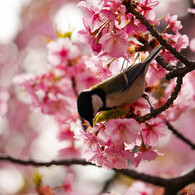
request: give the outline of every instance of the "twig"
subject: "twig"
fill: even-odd
[[[173,103],[180,91],[183,79],[183,77],[182,76],[178,76],[177,81],[176,87],[175,88],[173,92],[172,92],[170,97],[164,105],[158,108],[154,109],[154,111],[150,113],[146,114],[142,116],[139,116],[132,112],[130,114],[128,117],[130,118],[134,118],[137,121],[141,123],[146,122],[144,121],[149,120],[154,117],[154,118],[161,113],[170,107]]]
[[[155,58],[155,59],[158,63],[159,64],[165,69],[168,71],[173,71],[176,67],[170,64],[160,55]]]
[[[185,137],[174,128],[170,123],[170,121],[169,123],[166,119],[165,122],[167,126],[172,132],[174,134],[180,139],[188,145],[193,149],[195,149],[195,144],[193,144],[190,140]]]

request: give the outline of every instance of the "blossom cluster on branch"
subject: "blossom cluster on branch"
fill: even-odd
[[[95,127],[84,132],[82,128],[88,128],[84,123],[83,127],[78,122],[79,118],[76,108],[76,100],[79,92],[97,83],[130,65],[142,61],[155,46],[159,44],[157,38],[152,36],[150,32],[144,24],[127,10],[134,9],[147,19],[150,25],[155,27],[160,25],[161,20],[167,21],[167,26],[161,34],[163,39],[179,52],[187,47],[189,42],[187,35],[182,35],[179,31],[182,26],[176,15],[172,16],[168,13],[164,19],[156,19],[154,9],[159,3],[155,0],[129,1],[123,1],[119,0],[111,1],[102,0],[96,5],[82,1],[77,5],[83,9],[83,18],[84,28],[78,32],[79,39],[86,44],[85,46],[71,41],[71,33],[58,33],[59,37],[55,40],[48,40],[48,61],[49,71],[42,75],[36,76],[24,80],[19,76],[15,78],[15,82],[25,88],[32,97],[32,106],[37,107],[45,114],[52,115],[58,123],[60,131],[59,134],[59,140],[65,140],[69,142],[69,146],[59,151],[60,155],[66,157],[80,157],[80,151],[75,144],[75,139],[83,142],[84,146],[83,156],[87,161],[92,162],[99,166],[122,169],[127,167],[129,162],[136,167],[139,165],[140,161],[153,160],[160,154],[154,148],[160,137],[166,136],[168,132],[164,119],[174,122],[186,110],[195,106],[194,98],[195,94],[193,83],[194,78],[194,71],[185,77],[181,92],[172,106],[153,118],[143,123],[138,122],[129,116],[130,111],[139,116],[149,113],[150,109],[148,103],[142,98],[133,104],[124,106],[116,110],[102,112],[98,114]],[[176,86],[175,79],[169,81],[164,78],[169,71],[164,68],[155,61],[153,61],[150,66],[146,78],[146,90],[154,109],[164,105]],[[170,64],[176,69],[179,61],[170,51],[163,48],[160,55]],[[75,124],[81,133],[75,137]],[[91,52],[85,53],[88,48]],[[128,2],[132,7],[128,8]]]
[[[47,68],[43,74],[19,74],[14,77],[13,82],[15,86],[19,87],[29,94],[31,98],[31,110],[40,110],[42,114],[51,116],[59,127],[58,140],[66,144],[58,151],[59,157],[66,160],[55,160],[48,162],[18,159],[7,156],[0,156],[0,161],[3,160],[24,165],[42,166],[59,165],[68,166],[74,164],[102,166],[115,171],[165,188],[165,194],[174,194],[188,184],[184,180],[189,177],[189,182],[193,182],[192,175],[194,171],[187,174],[182,179],[181,185],[175,186],[176,178],[172,180],[150,176],[147,181],[147,175],[137,173],[126,168],[139,168],[143,161],[151,161],[164,154],[158,151],[157,147],[161,139],[169,136],[169,130],[188,146],[194,149],[195,147],[191,140],[187,139],[185,132],[179,133],[174,126],[183,114],[188,112],[188,122],[194,117],[195,101],[195,63],[191,61],[181,54],[182,50],[187,48],[189,44],[189,37],[181,33],[182,25],[177,16],[168,14],[157,19],[154,9],[160,4],[158,0],[98,0],[97,2],[79,1],[78,6],[83,12],[83,28],[78,33],[79,42],[73,41],[71,32],[62,32],[57,28],[58,37],[50,39],[49,36],[45,39],[47,43]],[[141,97],[134,103],[129,105],[122,105],[113,109],[99,112],[94,119],[94,127],[92,128],[79,115],[77,111],[77,99],[80,92],[123,70],[127,67],[143,61],[159,43],[163,46],[160,55],[151,62],[147,73],[145,90],[153,109],[145,98]],[[35,174],[34,181],[38,194],[54,194],[52,189],[48,186],[44,186],[42,178],[39,174]],[[6,90],[0,89],[0,115],[6,115],[8,108],[8,102],[11,95]],[[142,188],[145,194],[155,194],[154,190],[142,183],[137,182],[123,194],[136,193],[138,188]],[[67,192],[73,192],[72,185],[73,178],[71,169],[67,180],[61,187]],[[156,31],[162,26],[165,28],[160,32]],[[180,151],[185,153],[185,147]],[[185,127],[185,121],[181,126]],[[156,194],[162,194],[162,190]],[[194,9],[190,9],[191,14]]]

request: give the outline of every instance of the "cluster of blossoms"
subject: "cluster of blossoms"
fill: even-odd
[[[129,162],[136,167],[137,167],[142,160],[153,160],[157,157],[158,153],[157,151],[152,149],[152,146],[156,145],[159,137],[166,135],[167,129],[163,122],[158,119],[152,120],[148,123],[143,124],[139,124],[133,119],[110,119],[106,124],[101,127],[97,126],[93,128],[93,131],[89,131],[86,133],[82,133],[81,137],[83,141],[85,148],[84,156],[86,160],[94,163],[98,166],[103,166],[107,167],[111,169],[114,168],[121,169],[126,168]],[[142,129],[143,133],[140,133]]]
[[[79,157],[79,150],[75,145],[75,129],[81,129],[82,125],[78,123],[79,117],[76,111],[76,104],[78,93],[84,89],[88,88],[124,68],[125,64],[135,63],[146,58],[148,50],[155,47],[158,43],[156,39],[151,37],[150,33],[145,26],[128,11],[124,1],[118,0],[100,0],[97,6],[82,1],[77,5],[83,9],[84,16],[83,21],[85,29],[79,31],[78,36],[81,41],[90,46],[92,53],[87,55],[80,44],[73,43],[69,37],[61,34],[58,39],[49,41],[48,46],[48,66],[50,66],[50,71],[42,75],[31,78],[19,83],[31,94],[33,102],[33,106],[39,107],[44,114],[48,114],[54,116],[59,125],[59,139],[69,141],[71,146],[65,148],[60,152],[63,156],[70,157]],[[163,115],[139,125],[134,119],[127,119],[126,116],[129,110],[129,106],[121,109],[125,113],[112,118],[106,122],[102,121],[96,124],[94,128],[84,131],[76,138],[83,142],[84,155],[85,159],[98,165],[110,168],[126,168],[129,163],[137,167],[142,160],[153,160],[158,156],[158,152],[152,148],[158,143],[159,138],[167,134],[167,128],[163,121]],[[163,80],[167,72],[157,62],[153,61],[148,71],[146,78],[148,93],[154,107],[159,107],[165,103],[175,86],[174,80],[169,82]],[[175,16],[166,15],[165,19],[168,25],[162,34],[163,38],[166,39],[178,52],[188,46],[188,37],[179,33],[182,26]],[[131,1],[134,5],[136,10],[140,12],[152,25],[160,26],[160,21],[155,19],[155,15],[154,8],[160,3],[155,0],[142,0],[138,2]],[[181,114],[184,108],[187,109],[189,100],[194,102],[195,93],[192,91],[191,96],[181,104],[180,102],[167,110],[165,114],[173,121]],[[138,101],[131,105],[135,113],[139,115],[149,112],[149,107],[144,99],[140,98]],[[171,53],[163,49],[161,54],[171,65],[176,65],[177,61]],[[175,113],[179,106],[180,113]],[[165,33],[171,29],[172,34]],[[184,90],[188,91],[190,89],[186,86]],[[191,74],[187,79],[192,79]],[[123,59],[123,64],[119,59]],[[155,100],[151,97],[155,96]]]
[[[95,68],[90,68],[91,64],[95,64],[96,67],[101,67],[101,62],[94,58],[90,56],[82,56],[82,50],[77,44],[72,42],[70,38],[71,34],[61,34],[59,31],[59,37],[55,40],[49,40],[47,45],[48,53],[48,68],[49,70],[45,73],[37,76],[31,75],[19,75],[14,78],[14,83],[21,86],[23,88],[30,94],[32,101],[32,105],[33,109],[37,108],[41,110],[42,113],[54,117],[58,125],[59,129],[59,135],[58,137],[60,141],[65,141],[69,143],[65,148],[60,150],[59,153],[61,157],[71,158],[80,156],[80,151],[75,145],[75,135],[73,126],[75,127],[74,123],[81,128],[81,126],[78,122],[78,115],[76,111],[77,110],[76,106],[78,91],[88,88],[93,84],[99,82],[113,73],[108,68],[102,68],[102,73],[98,72],[98,74],[101,74],[100,79],[96,78],[98,76]]]
[[[150,46],[152,47],[158,44],[155,38],[151,38],[149,32],[145,26],[130,13],[128,12],[124,1],[119,0],[117,1],[100,1],[98,6],[87,3],[83,1],[79,3],[79,7],[83,8],[84,16],[83,20],[85,29],[79,31],[79,38],[90,46],[94,54],[100,58],[105,57],[113,59],[124,58],[127,62],[136,63],[136,60],[143,60],[146,56],[146,52]],[[133,119],[114,119],[110,120],[106,123],[100,123],[86,133],[82,133],[83,142],[85,146],[84,157],[89,161],[111,168],[127,168],[128,162],[137,167],[141,160],[153,160],[157,157],[158,152],[152,149],[158,142],[159,138],[167,135],[167,129],[161,118],[162,116],[144,123],[145,124],[139,124]],[[166,101],[175,86],[175,81],[170,82],[170,87],[165,88],[162,83],[167,71],[160,66],[157,62],[153,61],[146,76],[147,88],[150,90],[148,94],[153,102],[154,107],[162,106]],[[188,46],[188,37],[179,33],[182,26],[176,15],[171,16],[167,13],[165,19],[168,24],[162,35],[178,52]],[[153,0],[143,0],[138,2],[134,2],[138,11],[153,25],[159,25],[160,21],[155,19],[155,14],[154,9],[160,2]],[[140,98],[137,102],[130,106],[134,108],[134,112],[139,115],[149,113],[149,108],[145,101]],[[170,63],[175,66],[177,61],[169,51],[162,50],[161,55]],[[185,100],[184,104],[174,106],[164,114],[170,116],[168,119],[174,119],[167,113],[172,113],[175,121],[179,115],[174,112],[180,105],[187,108]],[[171,29],[173,34],[165,33]],[[152,99],[152,95],[156,97],[156,100]],[[183,112],[180,108],[180,114]]]

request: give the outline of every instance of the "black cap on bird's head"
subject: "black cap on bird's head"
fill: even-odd
[[[79,96],[77,101],[77,105],[78,111],[81,117],[88,121],[93,128],[93,124],[94,112],[92,102],[92,95],[90,91],[83,91],[85,92],[81,92]]]
[[[93,126],[93,119],[97,112],[104,109],[105,107],[105,103],[106,95],[103,89],[97,88],[90,91],[85,91],[81,92],[79,96],[78,95],[77,105],[78,111],[81,117],[88,121],[90,124],[92,128]]]

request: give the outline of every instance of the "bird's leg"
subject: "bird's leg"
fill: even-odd
[[[155,109],[154,109],[149,100],[149,98],[147,94],[142,94],[142,96],[148,103],[150,107],[150,112],[155,114],[156,116],[155,112]]]

